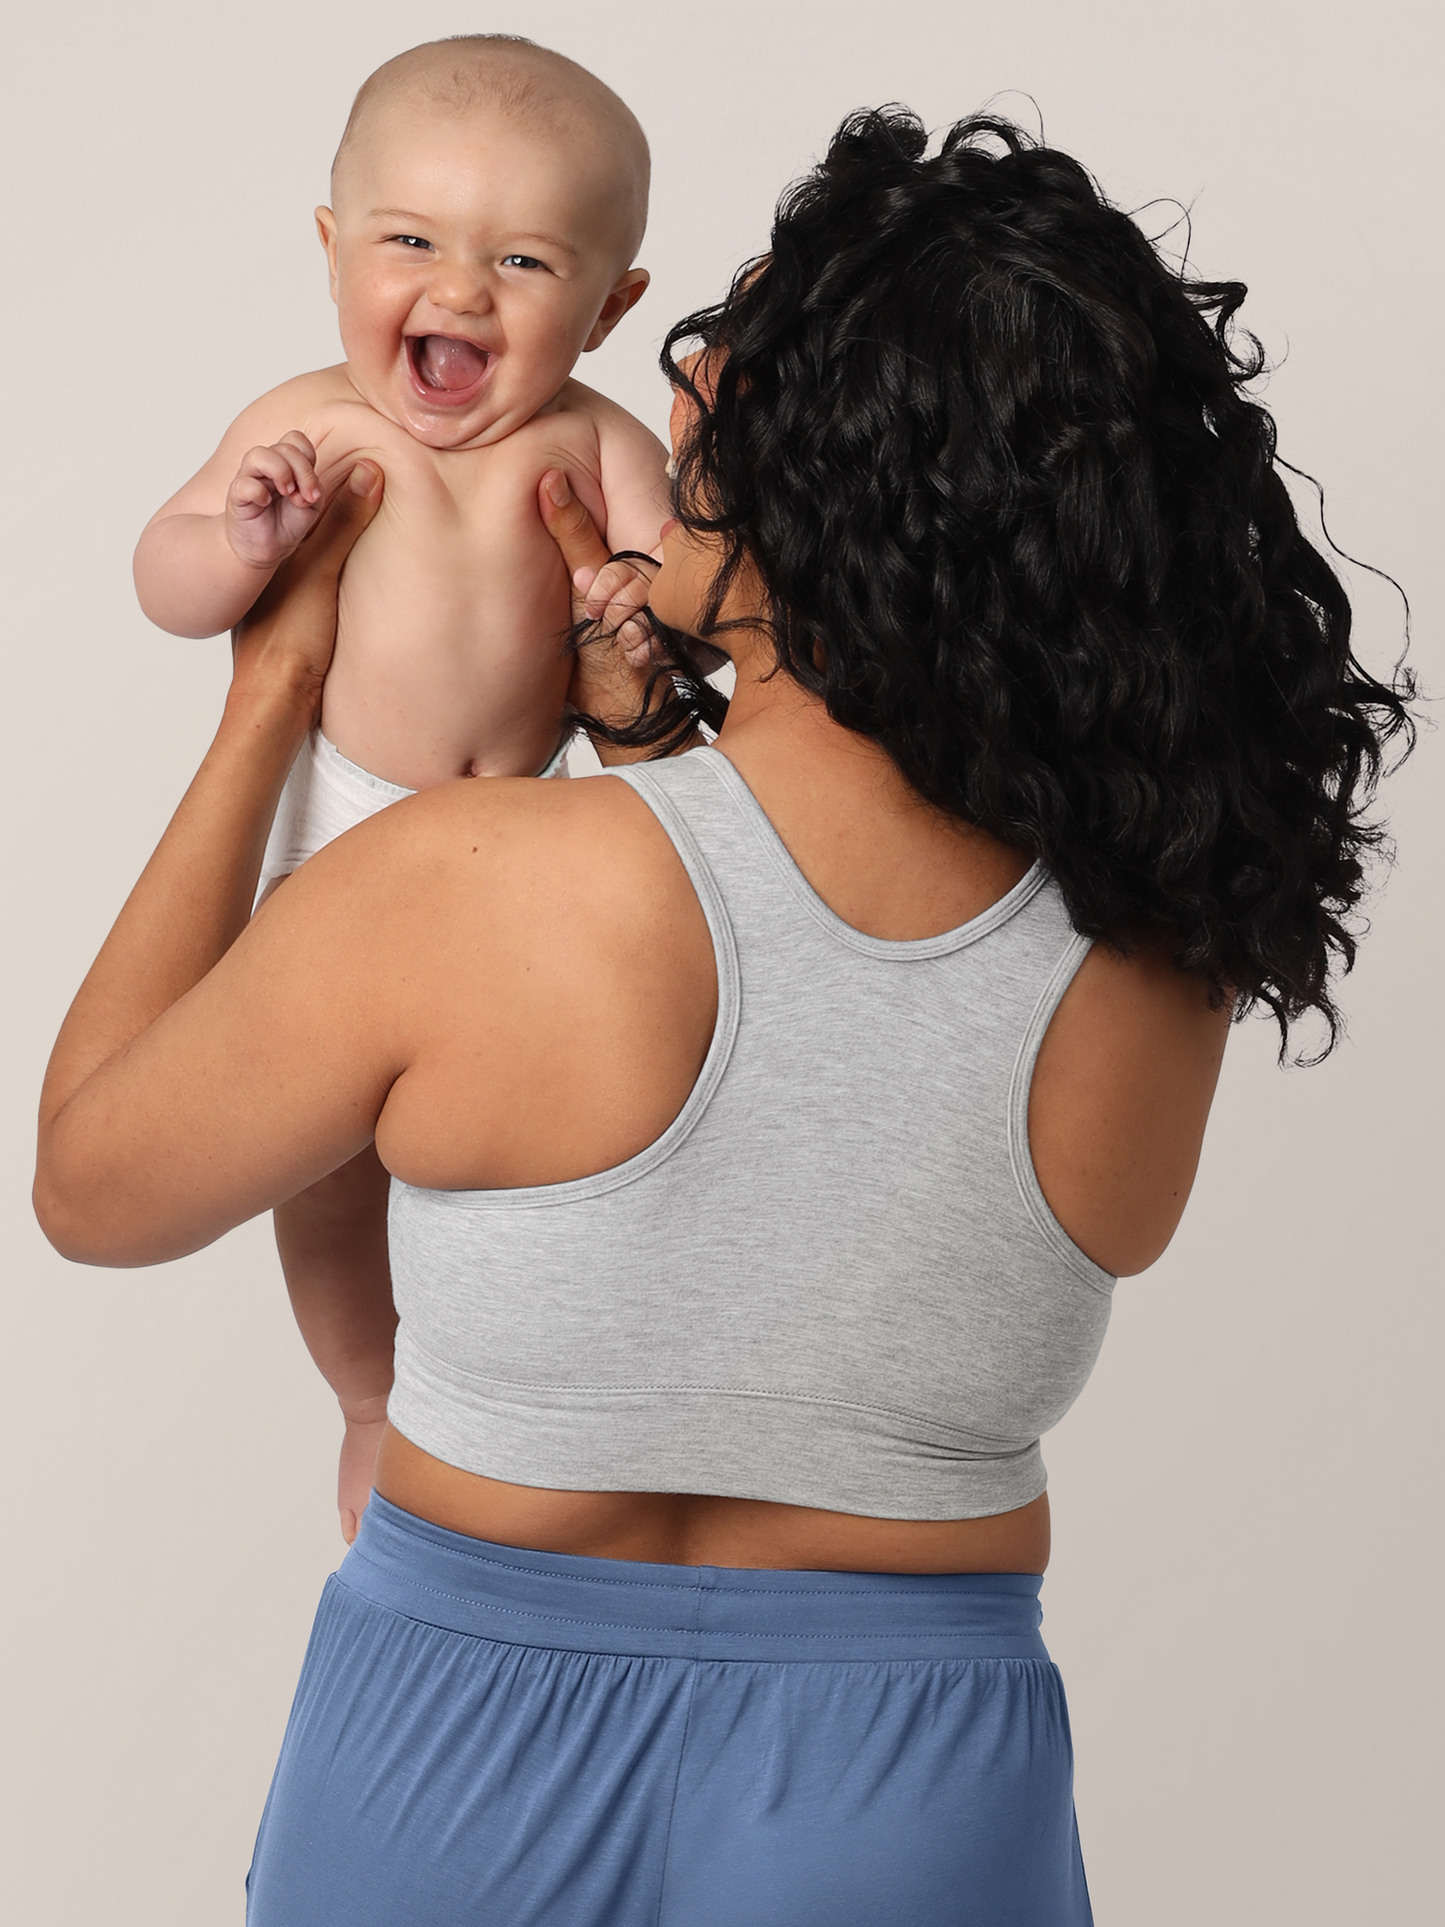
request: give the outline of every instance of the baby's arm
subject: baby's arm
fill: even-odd
[[[284,385],[248,408],[230,428],[213,457],[148,523],[135,552],[134,573],[141,606],[153,622],[172,633],[195,638],[229,630],[250,608],[280,563],[296,549],[329,499],[328,477],[317,473],[315,448],[294,424],[316,407],[318,377],[308,376]]]
[[[594,395],[594,418],[597,425],[601,482],[607,521],[603,535],[611,553],[627,550],[651,555],[659,547],[662,526],[670,511],[666,448],[645,426],[621,408]]]
[[[576,571],[573,585],[585,599],[585,615],[615,637],[634,666],[643,665],[652,652],[653,631],[634,619],[646,605],[655,569],[634,559],[641,555],[661,560],[661,528],[670,508],[666,450],[654,435],[623,409],[588,390],[588,397],[598,434],[600,478],[606,513],[606,528],[599,531],[612,554],[626,553],[635,558]]]

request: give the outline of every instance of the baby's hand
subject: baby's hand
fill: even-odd
[[[274,569],[291,555],[314,526],[324,507],[323,491],[316,473],[316,450],[300,431],[289,431],[273,445],[253,448],[246,454],[228,492],[224,511],[227,536],[232,549],[243,562],[259,569]]]
[[[582,599],[587,620],[600,624],[603,634],[613,636],[632,668],[646,668],[655,650],[656,638],[646,611],[651,585],[660,563],[660,557],[626,556],[610,559],[600,568],[584,567],[575,571],[572,584]]]

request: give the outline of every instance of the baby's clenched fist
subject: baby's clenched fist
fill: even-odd
[[[253,448],[245,455],[227,493],[224,515],[229,544],[240,560],[256,568],[273,569],[290,556],[313,527],[325,504],[323,490],[316,472],[316,449],[300,431],[288,431],[273,445]]]
[[[614,639],[633,669],[648,668],[657,650],[657,639],[646,609],[653,578],[661,558],[629,555],[609,558],[600,569],[581,567],[573,573],[573,586],[586,618],[597,626],[598,635]]]

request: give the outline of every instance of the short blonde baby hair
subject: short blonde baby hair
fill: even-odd
[[[333,189],[346,160],[379,110],[406,97],[458,115],[484,108],[558,132],[577,129],[579,121],[611,147],[616,155],[629,262],[640,244],[646,220],[650,172],[649,147],[639,122],[619,96],[580,64],[518,35],[473,33],[425,43],[394,57],[369,76],[357,93],[332,166]]]

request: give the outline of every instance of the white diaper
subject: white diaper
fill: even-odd
[[[282,792],[263,859],[254,907],[258,907],[275,886],[333,839],[414,791],[371,774],[345,757],[318,729],[312,731],[291,769]],[[544,777],[567,776],[567,744],[563,745],[539,774]]]

